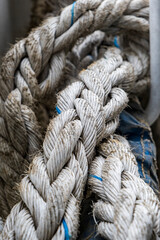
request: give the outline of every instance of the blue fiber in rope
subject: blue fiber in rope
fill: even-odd
[[[72,5],[71,14],[71,27],[73,25],[74,21],[74,7],[76,2],[75,1]]]
[[[103,181],[102,178],[99,177],[95,175],[90,174],[92,175],[89,175],[89,176],[99,180],[102,181]]]
[[[61,112],[61,111],[56,105],[56,110],[59,115]]]
[[[63,225],[65,232],[65,240],[70,240],[70,237],[68,227],[65,220],[63,219],[62,223],[63,221]]]
[[[92,55],[87,55],[92,59],[93,61],[93,56]]]
[[[120,49],[120,47],[117,40],[117,37],[118,36],[114,37],[114,43],[115,47],[116,47]]]

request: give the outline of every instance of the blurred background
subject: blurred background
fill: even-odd
[[[9,48],[11,44],[15,43],[15,41],[24,37],[26,32],[29,27],[29,26],[32,4],[31,0],[0,0],[0,59],[6,52]]]

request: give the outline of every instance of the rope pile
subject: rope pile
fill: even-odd
[[[63,9],[60,16],[47,18],[39,27],[32,30],[28,37],[16,43],[3,59],[0,78],[1,95],[0,100],[0,147],[1,151],[0,186],[0,215],[4,220],[7,216],[6,222],[1,224],[1,239],[76,239],[78,234],[80,207],[89,172],[89,183],[93,191],[101,199],[94,205],[93,212],[101,221],[98,225],[98,232],[107,239],[146,239],[154,233],[159,235],[159,202],[152,189],[139,178],[136,162],[127,142],[123,137],[113,135],[119,123],[119,115],[128,103],[127,94],[141,93],[148,85],[149,78],[148,31],[149,4],[147,0],[103,0],[79,0]],[[100,46],[103,41],[109,42],[110,40],[104,32],[122,35],[124,42],[121,50],[114,47],[105,48]],[[52,111],[55,107],[59,115],[55,117],[49,122],[49,117],[55,115]],[[64,89],[58,93],[56,106],[54,96],[60,88]],[[94,158],[97,153],[97,145],[101,156]],[[64,83],[63,72],[68,79]],[[19,195],[17,191],[17,183],[19,183]],[[29,165],[29,171],[23,176]],[[138,37],[133,37],[136,31]],[[79,71],[85,66],[85,70]]]

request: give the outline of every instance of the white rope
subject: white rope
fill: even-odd
[[[47,105],[47,109],[50,109],[53,104],[53,98],[49,102],[50,96],[54,95],[57,86],[61,78],[63,70],[65,66],[65,55],[63,51],[52,55],[53,50],[56,46],[54,41],[55,37],[55,33],[60,23],[57,25],[58,17],[46,20],[43,25],[32,32],[29,37],[17,43],[6,55],[3,61],[0,78],[1,92],[1,115],[1,135],[2,139],[0,143],[0,149],[8,149],[10,150],[5,150],[2,156],[2,165],[1,177],[6,184],[6,193],[3,195],[7,195],[7,203],[11,208],[19,199],[15,191],[15,182],[20,182],[20,175],[23,174],[30,161],[30,157],[39,149],[43,133],[48,123],[48,114],[46,110],[45,104]],[[142,66],[146,66],[146,59],[148,59],[148,53],[140,46],[138,46],[139,51],[143,52],[137,57],[137,53],[127,52],[126,57],[131,53],[130,61],[134,64],[132,65],[126,62],[125,61],[112,78],[118,77],[122,82],[124,78],[128,77],[133,85],[134,86],[132,78],[139,79],[133,72],[133,65],[140,75],[142,70],[146,73],[147,69]],[[9,166],[8,162],[12,154],[14,160]],[[103,33],[102,36],[96,40],[98,45],[103,38]],[[124,88],[126,90],[131,88],[128,82]],[[71,29],[78,24],[82,25],[75,21]],[[107,85],[105,86],[106,96],[110,90],[107,90]],[[61,19],[65,18],[62,11],[62,15]],[[85,41],[82,50],[83,48],[85,53]],[[76,40],[71,38],[73,42],[70,41],[71,44]],[[0,208],[4,204],[0,202]],[[76,36],[73,30],[73,36]],[[50,66],[48,70],[47,64]],[[75,3],[80,5],[80,2]],[[96,35],[96,32],[91,38]],[[37,78],[40,79],[38,83]]]
[[[100,146],[99,151],[101,155],[95,158],[91,165],[89,183],[93,192],[99,197],[99,200],[94,204],[93,211],[95,217],[99,220],[97,228],[99,233],[106,239],[153,239],[153,231],[156,235],[160,235],[160,204],[158,199],[153,191],[139,176],[136,160],[130,149],[128,142],[122,137],[114,135],[114,136],[103,142]]]
[[[80,81],[75,82],[59,94],[57,108],[63,112],[50,122],[43,145],[43,153],[35,157],[30,167],[29,173],[22,181],[20,185],[20,194],[25,204],[24,208],[20,203],[14,207],[5,224],[2,234],[2,239],[9,238],[10,234],[14,232],[15,239],[19,239],[23,235],[27,239],[36,239],[35,236],[39,239],[59,239],[64,239],[64,220],[68,227],[69,234],[76,238],[78,227],[79,205],[81,200],[84,187],[87,178],[88,166],[93,156],[96,144],[101,140],[103,136],[107,136],[114,132],[118,123],[117,118],[122,109],[124,108],[127,102],[127,95],[122,89],[113,87],[122,82],[118,79],[113,79],[113,84],[110,78],[108,84],[111,84],[111,99],[106,102],[107,95],[105,95],[104,89],[106,82],[103,81],[104,76],[106,80],[108,72],[113,73],[117,66],[123,62],[120,56],[109,50],[108,55],[112,56],[110,67],[103,69],[105,59],[102,59],[90,66],[87,70],[83,71],[79,74]],[[31,221],[20,222],[20,218],[24,217],[25,212]],[[34,230],[33,221],[36,223]],[[68,97],[67,97],[70,92],[73,94]],[[80,120],[76,120],[77,114]],[[118,100],[121,95],[121,101]],[[95,73],[99,70],[99,74]],[[124,80],[128,81],[128,77]],[[76,107],[76,111],[72,108]]]
[[[79,209],[87,176],[88,164],[90,164],[95,153],[95,147],[103,138],[113,134],[118,124],[118,116],[127,103],[127,96],[125,92],[135,92],[134,87],[139,88],[144,82],[147,87],[149,61],[146,36],[148,35],[148,1],[136,0],[117,0],[113,1],[107,0],[102,1],[98,0],[86,1],[80,0],[65,8],[59,16],[47,19],[41,26],[33,30],[27,38],[19,42],[8,52],[3,61],[0,79],[1,92],[0,117],[1,139],[0,148],[4,149],[0,174],[2,182],[2,196],[0,200],[0,208],[5,209],[3,213],[5,217],[8,206],[4,206],[6,196],[10,208],[18,201],[19,197],[15,195],[15,182],[19,182],[20,178],[31,159],[28,155],[33,155],[40,147],[43,132],[48,124],[48,112],[51,108],[49,99],[55,93],[66,64],[66,55],[78,38],[85,36],[99,29],[112,33],[123,32],[137,31],[145,39],[138,38],[130,38],[121,53],[118,49],[111,48],[105,53],[103,58],[89,66],[87,70],[81,72],[73,83],[58,94],[57,110],[63,112],[50,122],[44,141],[42,152],[34,158],[27,175],[20,184],[20,194],[23,201],[14,206],[5,223],[1,237],[3,239],[64,239],[67,233],[74,239],[77,237]],[[74,65],[74,59],[77,59],[75,64],[80,69],[90,63],[85,58],[89,51],[88,47],[96,33],[96,32],[72,49],[68,60]],[[104,38],[104,34],[99,32],[97,39],[93,44],[95,48],[93,55],[97,59],[97,48]],[[14,162],[9,161],[12,152]],[[76,48],[78,55],[75,54]]]
[[[58,94],[57,110],[63,112],[58,116],[52,120],[48,128],[43,145],[43,153],[35,157],[30,167],[29,173],[22,181],[20,185],[20,194],[25,205],[18,203],[12,210],[5,223],[2,234],[2,239],[10,239],[10,233],[14,234],[14,239],[19,239],[21,235],[26,239],[64,239],[66,225],[68,233],[74,239],[76,238],[78,227],[79,205],[81,201],[83,191],[87,178],[88,166],[93,158],[95,147],[103,137],[107,137],[115,131],[118,123],[118,115],[126,105],[127,101],[126,93],[121,89],[114,86],[121,85],[129,91],[129,86],[131,90],[136,79],[131,63],[125,62],[119,54],[119,50],[111,48],[105,53],[104,58],[97,61],[79,74],[79,80],[70,85]],[[121,71],[124,72],[123,67],[127,73],[122,77]],[[76,120],[77,116],[81,120]],[[23,222],[19,219],[23,218]],[[25,216],[28,216],[26,220]]]

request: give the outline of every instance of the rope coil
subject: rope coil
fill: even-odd
[[[46,19],[41,26],[33,30],[27,38],[20,41],[7,53],[3,61],[0,78],[1,92],[0,122],[2,131],[1,135],[0,148],[4,150],[2,161],[0,189],[2,189],[2,196],[0,200],[0,206],[4,219],[12,208],[11,212],[7,218],[1,234],[1,239],[76,239],[78,230],[80,206],[83,196],[83,192],[87,181],[88,169],[91,165],[89,181],[95,191],[94,181],[104,184],[103,177],[96,172],[92,171],[95,161],[92,163],[96,146],[100,144],[103,138],[107,138],[115,132],[119,122],[119,115],[128,102],[127,93],[133,93],[138,90],[140,86],[148,85],[149,58],[148,53],[148,16],[149,2],[140,0],[127,0],[119,1],[101,0],[87,1],[79,0],[63,9],[59,16]],[[156,203],[151,211],[159,216],[159,203],[154,193],[144,184],[140,188],[141,182],[137,174],[136,165],[128,145],[124,139],[118,139],[121,148],[124,141],[127,146],[126,150],[121,151],[128,156],[123,166],[119,160],[121,156],[117,154],[116,159],[112,156],[108,164],[118,171],[119,177],[117,184],[116,195],[111,195],[110,202],[114,203],[106,214],[99,219],[103,221],[98,226],[98,232],[105,237],[112,239],[134,239],[140,234],[140,239],[147,239],[146,234],[152,235],[153,231],[159,235],[159,218],[153,217],[148,210],[151,204]],[[64,70],[67,63],[75,69],[75,64],[80,69],[89,62],[97,59],[97,48],[105,38],[105,34],[95,30],[99,29],[113,34],[118,33],[126,34],[127,44],[122,50],[115,48],[101,49],[103,57],[92,64],[71,79],[71,84],[58,94],[56,109],[59,115],[52,119],[49,125],[43,143],[41,152],[40,147],[53,105],[53,97],[51,102],[51,96],[55,94]],[[117,213],[115,222],[113,219],[116,212],[114,205],[118,198],[123,199],[128,190],[136,187],[150,192],[139,199],[144,203],[137,202],[136,213],[136,220],[140,211],[146,216],[142,222],[146,226],[145,231],[133,232],[134,224],[130,224],[130,215],[124,223],[126,228],[121,232],[114,233],[114,229],[119,229],[120,220],[122,216]],[[33,159],[26,176],[22,179],[19,187],[20,197],[15,195],[15,182],[19,182],[22,174],[31,161],[30,155],[35,155],[36,151],[40,151]],[[103,191],[99,193],[104,203],[97,201],[105,209],[104,205],[109,205],[105,201],[112,192],[111,187],[106,185],[107,197]],[[93,54],[95,59],[88,58],[89,46],[91,42],[95,48]],[[95,204],[94,212],[96,216],[101,217],[101,209]],[[127,186],[122,195],[117,195],[122,191],[118,187],[122,182]],[[123,174],[123,180],[120,176],[123,167],[132,171]],[[83,37],[82,42],[72,47],[79,37]],[[134,31],[139,32],[139,36],[133,39]],[[100,157],[101,168],[105,161],[103,157]],[[138,194],[135,189],[135,195],[129,196],[134,200]],[[10,164],[10,151],[13,155],[13,159]],[[89,33],[93,34],[85,38]],[[108,174],[114,175],[114,171]],[[138,229],[143,230],[142,225]],[[115,45],[119,47],[116,40]],[[105,218],[109,215],[109,220]]]

